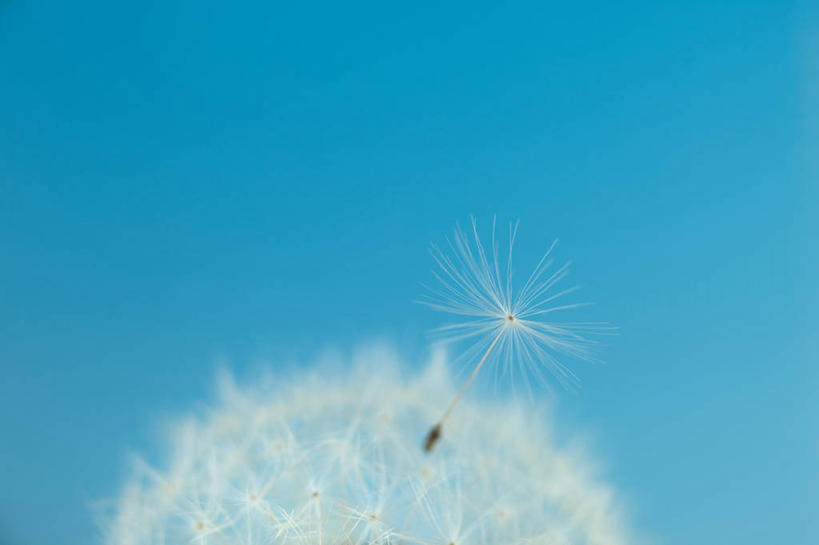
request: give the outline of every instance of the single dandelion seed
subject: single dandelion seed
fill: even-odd
[[[576,290],[576,286],[558,290],[555,286],[568,275],[570,262],[553,269],[552,253],[557,241],[552,243],[520,289],[514,291],[512,285],[512,253],[518,229],[518,222],[509,224],[509,243],[504,264],[500,258],[494,218],[492,224],[490,246],[486,248],[479,237],[476,220],[471,218],[471,234],[466,234],[457,224],[452,241],[448,239],[446,251],[433,245],[430,251],[439,269],[433,273],[439,284],[437,288],[430,288],[428,296],[420,302],[434,309],[464,317],[464,321],[440,327],[435,331],[449,341],[476,340],[463,356],[474,357],[482,353],[471,373],[434,426],[428,431],[423,448],[429,453],[442,436],[443,425],[490,356],[494,353],[501,363],[502,373],[514,376],[515,367],[546,385],[545,368],[565,386],[575,384],[579,379],[556,358],[561,354],[591,360],[590,348],[594,343],[587,335],[610,330],[605,324],[551,321],[552,313],[581,307],[589,303],[562,303],[562,298]]]

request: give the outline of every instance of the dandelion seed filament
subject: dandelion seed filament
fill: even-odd
[[[506,323],[493,341],[470,375],[449,405],[435,426],[433,426],[427,436],[425,443],[425,451],[430,452],[440,438],[442,431],[443,424],[468,388],[505,331],[506,329]],[[514,320],[514,316],[508,315],[507,324]]]

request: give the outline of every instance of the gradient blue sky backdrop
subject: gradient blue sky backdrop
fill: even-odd
[[[561,426],[590,433],[611,480],[626,493],[636,525],[663,543],[813,544],[819,534],[819,500],[816,242],[819,24],[808,3],[770,2],[587,3],[410,3],[33,2],[0,2],[0,542],[4,545],[89,544],[96,538],[86,502],[115,492],[129,450],[148,451],[157,420],[209,398],[215,363],[225,359],[241,373],[258,364],[314,357],[327,346],[346,352],[369,338],[389,338],[409,357],[424,357],[427,330],[443,318],[414,303],[432,265],[425,249],[471,215],[521,220],[517,263],[524,271],[557,236],[559,257],[575,260],[573,278],[596,305],[587,317],[612,321],[622,329],[604,353],[607,366],[578,366],[584,389],[559,400]]]

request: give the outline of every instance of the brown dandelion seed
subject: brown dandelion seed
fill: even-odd
[[[442,427],[440,423],[438,423],[430,429],[425,441],[424,448],[426,452],[431,452],[437,442],[441,438]]]

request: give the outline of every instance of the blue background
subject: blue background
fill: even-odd
[[[87,502],[114,494],[125,471],[127,451],[150,451],[156,421],[208,398],[218,361],[246,371],[261,361],[311,360],[326,346],[346,351],[371,338],[390,338],[407,357],[422,359],[428,342],[424,332],[443,318],[414,303],[432,265],[426,248],[469,217],[522,220],[517,256],[522,270],[534,262],[551,239],[559,236],[558,257],[575,261],[573,279],[596,304],[586,317],[616,322],[621,334],[609,341],[604,366],[579,366],[583,390],[559,398],[562,425],[589,433],[613,483],[623,490],[635,525],[661,543],[810,544],[819,536],[819,463],[816,222],[819,126],[819,20],[805,2],[544,3],[317,3],[37,2],[0,2],[0,540],[4,545],[89,544],[97,539]]]

